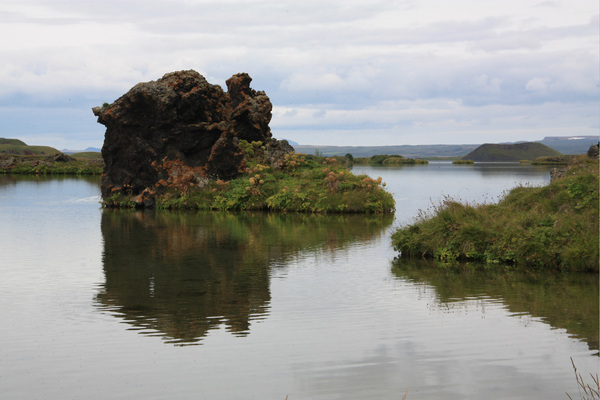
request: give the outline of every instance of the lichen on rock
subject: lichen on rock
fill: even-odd
[[[101,190],[104,199],[122,195],[132,199],[140,206],[153,207],[157,197],[167,189],[173,188],[185,193],[190,186],[200,185],[208,179],[231,180],[245,171],[245,156],[238,140],[265,142],[276,149],[291,152],[293,148],[275,144],[269,126],[271,118],[272,105],[267,95],[262,91],[256,91],[250,88],[251,77],[245,73],[236,74],[227,80],[227,93],[218,85],[211,84],[195,70],[168,73],[156,81],[139,83],[112,104],[93,108],[93,112],[98,118],[98,122],[106,126],[105,140],[102,149],[102,154],[105,164]]]

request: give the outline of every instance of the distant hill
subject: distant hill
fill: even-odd
[[[332,156],[336,155],[343,156],[349,153],[356,157],[370,157],[374,155],[391,154],[398,154],[408,158],[434,158],[438,157],[459,158],[479,147],[481,144],[466,144],[448,145],[444,144],[426,145],[406,145],[384,146],[332,146],[310,145],[298,145],[290,143],[295,148],[296,152],[307,154],[314,154],[317,152],[324,156]],[[591,145],[597,144],[599,140],[599,136],[566,136],[564,137],[546,137],[542,140],[533,142],[543,144],[563,154],[585,154]],[[525,142],[513,143],[507,143],[509,144],[527,143]]]
[[[585,154],[592,145],[598,144],[599,140],[599,136],[573,136],[569,137],[545,137],[540,143],[552,148],[566,155]]]
[[[26,143],[18,139],[0,138],[0,145],[11,145],[22,146],[26,146]]]
[[[83,150],[76,150],[64,149],[61,151],[65,154],[72,155],[78,153],[88,153],[90,152],[101,153],[101,148],[89,147]]]
[[[52,147],[46,146],[29,146],[24,142],[20,140],[16,139],[0,138],[0,154],[25,155],[50,155],[60,153],[60,151]]]
[[[398,154],[408,158],[424,158],[447,157],[461,157],[478,147],[478,144],[462,144],[458,145],[408,145],[386,146],[322,146],[300,145],[292,145],[297,153],[314,154],[317,152],[324,156],[331,156],[338,155],[343,156],[349,153],[356,157],[370,157],[374,155],[391,154]]]
[[[550,156],[559,156],[563,154],[543,144],[536,142],[525,142],[527,143],[507,144],[484,144],[479,147],[462,158],[464,160],[469,159],[478,162],[517,162],[521,160],[527,160],[534,161],[537,157]]]

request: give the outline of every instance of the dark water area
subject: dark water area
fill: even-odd
[[[353,172],[382,177],[398,203],[395,216],[298,215],[259,213],[216,213],[109,210],[100,208],[99,179],[18,177],[0,176],[0,240],[3,257],[0,266],[0,337],[0,398],[15,399],[45,398],[126,399],[136,398],[301,399],[401,399],[408,385],[408,399],[561,398],[578,393],[570,357],[584,376],[598,371],[598,275],[581,274],[519,273],[509,269],[477,270],[468,266],[444,268],[416,261],[398,261],[389,241],[392,231],[446,196],[474,203],[497,201],[505,191],[519,184],[534,186],[549,183],[548,168],[513,164],[477,164],[472,167],[433,162],[427,166],[377,168],[357,165]]]

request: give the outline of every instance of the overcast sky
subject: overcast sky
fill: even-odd
[[[599,4],[597,0],[365,0],[361,1],[293,0],[117,0],[2,0],[0,10],[0,137],[20,138],[28,143],[73,149],[102,146],[105,127],[97,123],[90,107],[115,100],[139,82],[156,80],[168,72],[192,68],[225,89],[225,80],[237,72],[248,72],[253,79],[252,88],[266,92],[274,106],[271,128],[275,137],[289,139],[301,144],[372,145],[483,143],[541,139],[546,136],[597,135],[599,127]]]

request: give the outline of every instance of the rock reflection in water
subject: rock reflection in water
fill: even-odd
[[[516,315],[538,318],[555,328],[565,329],[572,335],[587,342],[591,350],[599,350],[599,284],[597,275],[582,273],[559,274],[547,272],[517,272],[504,269],[498,266],[492,271],[476,269],[469,265],[447,266],[440,266],[433,262],[422,260],[402,260],[396,259],[393,264],[392,271],[397,278],[434,288],[437,302],[431,306],[445,312],[455,312],[473,307],[485,314],[486,302],[502,302],[510,312]]]
[[[180,345],[199,344],[209,331],[224,326],[233,334],[243,336],[249,333],[252,321],[267,318],[270,302],[270,270],[291,260],[304,252],[327,251],[331,252],[378,237],[394,218],[390,216],[335,215],[331,216],[250,213],[180,213],[105,209],[102,216],[101,228],[104,241],[103,261],[105,282],[96,296],[96,307],[125,320],[133,328],[144,334],[160,336],[166,341]]]

